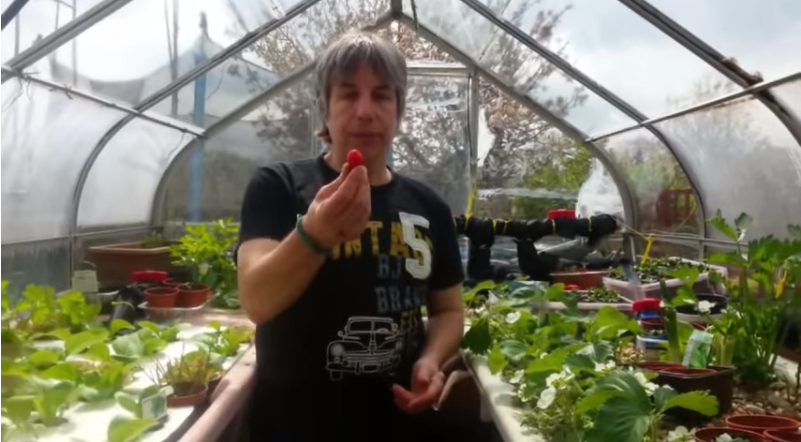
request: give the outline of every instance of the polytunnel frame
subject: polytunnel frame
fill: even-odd
[[[673,154],[680,167],[686,171],[684,163],[671,146],[651,125],[658,122],[697,110],[704,109],[740,96],[752,95],[776,115],[801,146],[801,123],[796,116],[776,99],[768,88],[789,82],[796,78],[796,74],[780,79],[764,83],[758,76],[751,75],[659,11],[645,0],[618,0],[639,15],[744,89],[723,97],[666,116],[638,121],[636,125],[589,138],[563,120],[552,115],[528,97],[519,93],[429,30],[406,15],[402,10],[402,0],[390,0],[390,14],[397,20],[406,25],[412,24],[413,29],[436,45],[441,47],[505,92],[591,150],[603,162],[609,162],[609,170],[623,198],[628,219],[636,226],[634,199],[627,182],[607,153],[598,148],[593,142],[638,128],[645,128],[653,132]],[[80,201],[88,172],[99,154],[113,135],[132,119],[208,71],[312,6],[320,0],[304,0],[293,6],[282,17],[266,22],[196,68],[188,72],[132,108],[125,111],[130,113],[107,132],[94,149],[93,155],[84,167],[74,194],[72,220],[69,232],[69,237],[84,236],[78,234],[77,218]],[[80,16],[33,45],[9,61],[3,71],[3,83],[12,76],[21,76],[22,70],[76,37],[96,23],[127,5],[131,0],[104,0]],[[638,112],[559,58],[552,58],[548,51],[513,25],[510,33],[520,42],[550,61],[608,102],[630,116]],[[705,233],[706,219],[699,223],[700,235],[654,234],[654,237],[670,238],[698,242],[702,250],[706,243],[729,244],[729,242],[707,238]],[[509,25],[475,0],[460,0],[464,3],[503,29]],[[52,86],[68,93],[76,93],[72,88],[62,85]],[[207,131],[188,125],[191,133],[200,130],[207,138]],[[699,198],[700,211],[705,208]],[[118,231],[130,231],[129,227]],[[688,175],[692,184],[694,178]],[[150,214],[153,219],[157,212]],[[697,189],[693,189],[697,199]],[[160,182],[157,191],[163,186]]]
[[[625,178],[614,161],[608,153],[594,144],[586,141],[589,137],[571,124],[558,117],[535,101],[506,84],[496,75],[478,64],[468,56],[407,15],[400,11],[401,1],[391,0],[391,9],[387,15],[378,19],[372,27],[382,27],[393,21],[397,21],[441,49],[469,69],[500,89],[569,137],[580,143],[592,153],[606,167],[613,179],[622,198],[626,221],[637,226],[637,214],[634,197]],[[206,130],[206,138],[216,135],[263,104],[266,100],[302,80],[314,69],[314,61],[297,70],[249,101],[220,119]],[[196,139],[186,144],[173,159],[166,169],[156,189],[151,210],[152,224],[157,225],[164,221],[160,213],[165,200],[166,186],[172,171],[183,157],[189,153],[200,140]],[[477,128],[479,105],[478,88],[474,86],[477,78],[473,75],[468,102],[468,123],[470,135],[470,174],[474,174],[477,157]],[[387,21],[381,24],[382,19]]]

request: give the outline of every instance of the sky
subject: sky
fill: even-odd
[[[616,0],[535,0],[535,6],[523,15],[521,27],[526,28],[538,10],[569,7],[556,31],[557,46],[565,45],[565,57],[582,71],[651,118],[679,108],[666,102],[669,97],[687,96],[696,82],[709,78],[726,81],[720,74]],[[801,70],[801,0],[651,0],[652,4],[726,55],[736,58],[747,71],[759,71],[769,80]],[[82,74],[98,80],[124,80],[142,77],[164,65],[169,61],[164,12],[165,0],[135,0],[77,38],[78,66]],[[299,0],[184,0],[179,2],[179,50],[189,48],[197,37],[200,11],[206,11],[211,38],[225,47],[237,38],[229,31],[237,25],[228,3],[236,3],[249,29],[253,29],[264,14],[259,12],[265,4],[278,17]],[[417,1],[418,15],[435,32],[461,48],[468,39],[483,48],[488,44],[489,30],[489,23],[458,0]],[[630,120],[597,96],[591,95],[583,107],[572,112],[569,121],[586,133],[597,134],[631,124]],[[28,47],[37,35],[52,32],[56,19],[55,0],[31,0],[20,15],[20,49]],[[552,76],[539,96],[560,95],[571,86],[558,76]],[[14,53],[14,24],[2,31],[2,61],[8,60]],[[70,64],[72,49],[69,43],[57,52],[60,61]],[[506,0],[508,5],[501,15],[509,20],[518,3],[526,0]],[[79,15],[101,0],[77,0]],[[71,11],[61,6],[59,22],[63,26],[71,17]],[[2,0],[4,9],[10,0]]]

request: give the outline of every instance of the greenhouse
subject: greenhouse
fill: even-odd
[[[254,173],[263,165],[318,157],[328,148],[316,135],[325,117],[320,112],[314,66],[329,44],[350,31],[371,31],[391,41],[406,58],[408,73],[406,109],[386,161],[394,171],[426,184],[443,198],[453,213],[466,275],[462,295],[466,330],[455,368],[443,371],[469,399],[450,406],[443,395],[438,407],[480,441],[801,442],[801,162],[801,2],[790,0],[270,0],[2,0],[2,440],[165,441],[247,440],[248,408],[256,381],[255,327],[239,303],[236,260],[243,198]],[[334,253],[362,253],[345,242]]]

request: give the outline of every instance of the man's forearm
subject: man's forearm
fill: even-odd
[[[438,367],[440,366],[457,352],[461,344],[464,332],[464,315],[462,310],[448,310],[430,316],[428,322],[427,342],[421,357],[434,361]]]
[[[292,305],[306,288],[324,263],[326,258],[310,249],[301,239],[295,230],[293,231],[271,251],[258,259],[244,271],[240,269],[239,286],[241,302],[250,319],[257,324],[270,321]]]

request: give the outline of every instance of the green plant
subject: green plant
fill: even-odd
[[[168,386],[172,388],[174,395],[179,397],[191,395],[199,392],[208,385],[213,376],[213,369],[209,357],[199,357],[198,352],[193,352],[185,353],[183,351],[179,358],[171,360],[164,364],[154,359],[155,365],[153,374],[146,372],[145,373],[155,385],[162,387]]]
[[[115,399],[119,405],[131,413],[137,418],[144,418],[144,413],[143,405],[144,401],[151,397],[162,394],[166,397],[172,394],[172,388],[167,386],[150,385],[136,394],[120,391],[115,394]]]
[[[142,243],[142,248],[153,248],[162,247],[164,244],[163,236],[157,232],[153,232],[144,236]]]
[[[649,382],[650,375],[639,372],[614,371],[598,380],[595,388],[586,395],[576,406],[577,410],[584,413],[596,412],[593,428],[586,433],[586,442],[604,442],[608,441],[631,442],[658,442],[662,440],[661,432],[662,422],[665,412],[673,408],[683,408],[710,417],[717,414],[719,405],[716,397],[712,396],[705,392],[696,391],[680,394],[668,386],[659,387]]]
[[[206,325],[215,331],[209,333],[200,335],[198,338],[208,349],[210,353],[219,355],[223,357],[228,357],[235,356],[239,351],[241,345],[250,341],[255,333],[254,329],[250,327],[240,326],[235,326],[223,327],[219,321],[211,321]]]
[[[737,376],[748,387],[759,388],[769,385],[775,378],[776,349],[781,336],[787,334],[781,330],[780,316],[786,311],[797,308],[801,301],[787,281],[797,281],[801,276],[801,237],[790,240],[781,240],[771,235],[744,243],[751,218],[743,213],[735,219],[733,225],[728,223],[718,209],[714,218],[709,221],[711,225],[735,243],[735,251],[713,253],[707,258],[711,262],[732,266],[738,270],[738,280],[723,281],[730,295],[729,307],[736,311],[736,317],[727,334],[735,339],[733,360]],[[798,227],[788,226],[791,236],[795,236]]]
[[[207,286],[216,294],[213,302],[216,306],[227,308],[238,308],[238,297],[236,293],[237,283],[236,267],[230,253],[238,238],[238,226],[230,219],[216,221],[210,224],[205,223],[186,227],[186,234],[180,238],[178,243],[170,246],[170,252],[175,264],[187,269],[190,273],[192,282],[199,283]]]

